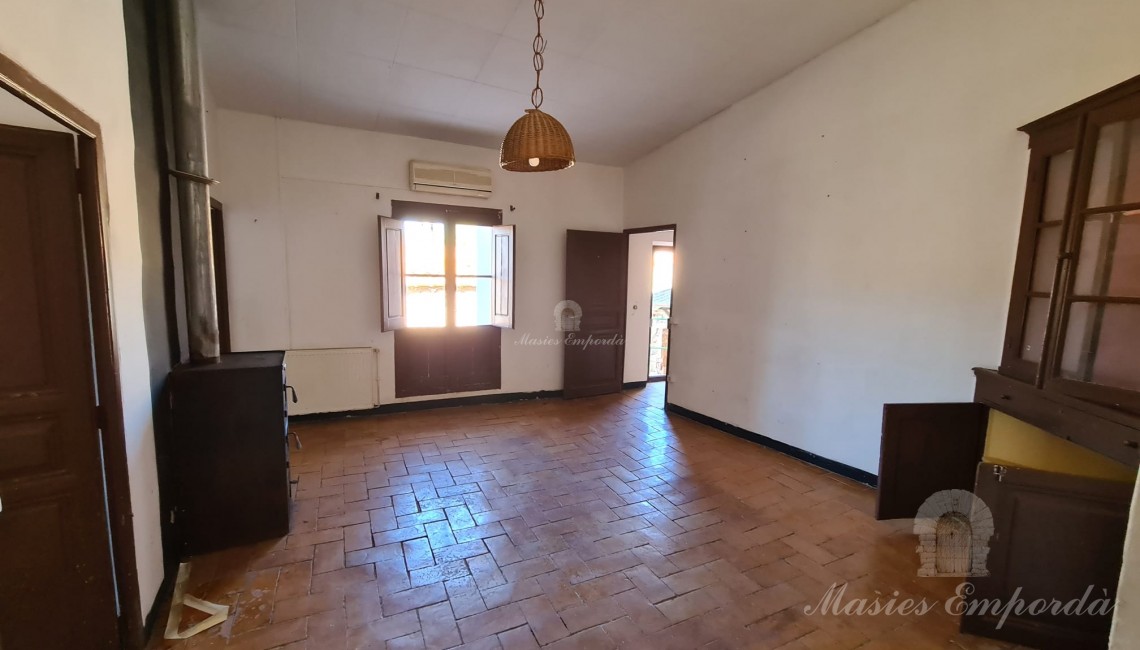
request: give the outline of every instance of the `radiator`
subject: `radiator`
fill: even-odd
[[[372,348],[343,348],[345,349],[288,350],[285,357],[287,382],[296,390],[298,402],[289,404],[290,415],[338,412],[369,409],[378,405],[378,396],[376,351]]]

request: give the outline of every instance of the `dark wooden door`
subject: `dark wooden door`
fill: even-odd
[[[560,306],[565,313],[556,315],[564,331],[564,397],[571,398],[620,392],[623,384],[628,235],[619,233],[567,230],[565,302]]]
[[[82,236],[73,139],[68,134],[0,126],[0,508],[0,645],[4,650],[33,649],[109,648],[118,646],[116,605],[97,420]]]
[[[1107,647],[1112,612],[1087,614],[1099,598],[1115,601],[1133,488],[1132,484],[1065,475],[1022,468],[982,464],[978,472],[976,494],[991,510],[994,526],[986,568],[990,576],[969,579],[975,590],[967,603],[980,603],[984,599],[999,599],[1005,605],[1015,594],[1027,604],[1039,599],[1064,603],[1080,600],[1088,590],[1083,613],[1045,613],[1013,612],[1002,622],[1002,612],[962,616],[963,631],[1039,648],[1075,650]]]
[[[211,219],[212,245],[214,261],[214,274],[216,290],[216,305],[218,316],[220,350],[224,355],[232,352],[230,329],[228,290],[228,281],[225,246],[224,211],[223,205],[215,199],[211,199],[210,215]]]
[[[928,404],[886,404],[884,410],[878,489],[877,519],[913,518],[923,502],[936,492],[951,489],[972,490],[976,473],[983,454],[988,409],[979,403],[932,403]]]

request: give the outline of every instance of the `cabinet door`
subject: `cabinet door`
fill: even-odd
[[[991,510],[994,526],[987,566],[989,576],[969,578],[974,591],[967,605],[997,598],[1004,604],[1016,595],[1028,605],[1038,599],[1065,603],[1081,599],[1087,590],[1086,607],[1105,597],[1115,602],[1132,491],[1130,484],[983,463],[980,467],[975,493]],[[962,616],[962,631],[1037,647],[1070,650],[1106,647],[1113,613],[1098,615],[1010,613],[1003,624],[1001,612]]]
[[[877,519],[913,518],[923,502],[936,492],[952,489],[972,490],[974,483],[975,473],[983,452],[988,409],[979,403],[935,403],[931,404],[886,404],[884,410],[878,489]]]

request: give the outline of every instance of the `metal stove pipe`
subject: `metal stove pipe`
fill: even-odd
[[[176,179],[187,308],[188,334],[191,360],[195,362],[216,361],[220,355],[220,344],[211,228],[209,187],[214,181],[208,177],[206,157],[206,133],[194,4],[192,0],[172,0],[170,24],[171,94],[173,118],[174,152],[174,168],[170,172]]]

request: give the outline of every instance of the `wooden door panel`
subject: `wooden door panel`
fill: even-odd
[[[913,518],[924,501],[936,492],[951,489],[973,490],[976,469],[983,455],[988,408],[978,403],[937,403],[933,404],[886,404],[884,412],[878,488],[877,519]]]
[[[446,329],[423,329],[413,328],[397,330],[394,335],[394,362],[395,394],[396,398],[447,393],[448,387]]]
[[[494,326],[456,328],[412,328],[396,331],[394,344],[395,358],[395,397],[434,395],[467,391],[491,390],[501,388],[501,329]]]
[[[82,514],[57,500],[21,504],[17,510],[10,512],[6,502],[4,514],[0,514],[0,548],[19,557],[18,561],[0,561],[0,583],[6,594],[9,585],[22,585],[18,597],[4,598],[4,618],[10,621],[42,621],[45,613],[38,610],[50,602],[51,610],[60,618],[63,612],[72,612],[81,617],[87,614],[78,608],[83,605],[68,580],[60,579],[70,573],[67,564],[60,562],[70,555],[64,541],[67,537],[67,521]],[[0,638],[4,648],[59,648],[84,647],[67,625],[58,621],[52,625],[4,625]]]
[[[568,370],[572,372],[583,385],[605,385],[612,380],[614,364],[614,352],[611,346],[589,346],[568,357]]]
[[[59,470],[63,455],[61,438],[63,433],[57,420],[46,418],[23,420],[13,418],[0,425],[0,481],[13,480]]]
[[[0,126],[0,326],[0,445],[0,587],[6,597],[0,600],[0,648],[103,648],[118,645],[116,610],[96,408],[83,247],[73,140],[71,135]]]
[[[446,357],[450,391],[455,392],[497,389],[501,387],[501,329],[495,326],[454,328],[447,340],[447,350]]]
[[[0,381],[0,390],[31,389],[42,387],[47,377],[42,336],[41,306],[35,282],[5,282],[0,287],[0,303],[5,311],[4,336],[0,338]],[[32,207],[28,204],[35,199],[26,191],[30,172],[28,159],[9,155],[0,157],[0,195],[6,205],[3,209],[5,218],[0,219],[0,243],[4,254],[0,256],[0,277],[15,278],[33,278],[36,274],[36,262],[33,249],[17,244],[30,241],[33,236]],[[8,318],[7,313],[18,314],[20,318]]]
[[[581,318],[577,319],[578,331],[565,332],[564,351],[564,396],[569,398],[620,392],[623,382],[626,297],[628,238],[624,233],[595,232],[567,230],[565,299],[576,303],[582,310]]]
[[[974,591],[971,601],[996,598],[1006,603],[1020,587],[1019,597],[1028,603],[1038,599],[1068,601],[1079,599],[1092,586],[1088,601],[1116,597],[1132,492],[1130,484],[983,463],[978,472],[976,494],[989,506],[995,526],[987,566],[990,576],[970,578]],[[1098,616],[1011,614],[999,629],[999,615],[962,616],[962,631],[1043,648],[1074,649],[1106,647],[1112,614]]]

